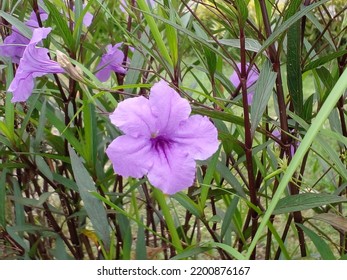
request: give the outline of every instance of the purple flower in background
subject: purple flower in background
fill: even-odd
[[[298,142],[293,139],[291,144],[290,145],[290,154],[293,158],[296,148],[297,150],[297,148],[299,144]],[[274,130],[272,133],[273,136],[279,139],[281,139],[281,132],[278,130]]]
[[[50,73],[60,73],[64,72],[57,62],[50,60],[48,54],[48,50],[44,48],[37,48],[36,45],[44,39],[50,32],[52,28],[38,28],[34,29],[32,38],[27,46],[24,51],[23,56],[20,60],[19,66],[16,72],[16,74],[12,82],[9,87],[8,91],[13,92],[12,102],[19,102],[26,101],[31,94],[34,87],[34,79]]]
[[[104,82],[108,80],[110,76],[112,71],[117,72],[115,73],[125,74],[126,70],[122,65],[124,59],[124,55],[123,51],[119,49],[122,44],[123,43],[119,43],[114,46],[110,45],[107,46],[106,50],[106,54],[103,55],[96,69],[97,69],[96,77],[101,81]]]
[[[12,34],[8,36],[4,39],[4,44],[0,46],[0,56],[12,57],[11,58],[13,63],[15,63],[19,64],[20,58],[22,57],[27,44],[31,41],[30,40],[21,34],[17,28],[13,27],[12,30]]]
[[[196,160],[205,160],[215,153],[219,146],[217,130],[207,117],[196,115],[190,116],[191,108],[188,101],[184,99],[163,80],[153,85],[148,99],[142,96],[128,99],[120,103],[110,118],[111,122],[119,128],[125,134],[116,138],[108,147],[106,152],[112,163],[116,173],[126,177],[130,176],[137,178],[147,175],[149,182],[167,194],[173,194],[192,185],[195,177]]]
[[[4,44],[0,46],[0,56],[11,57],[13,63],[19,64],[20,59],[23,55],[26,45],[29,45],[30,39],[21,34],[17,28],[13,26],[12,29],[12,34],[8,36],[4,39]],[[25,23],[26,27],[27,26],[32,30],[39,27],[36,16],[35,12],[32,12],[29,19]],[[44,10],[40,8],[39,13],[40,11],[40,15],[42,22],[48,18],[48,14]]]
[[[248,75],[246,84],[247,88],[250,88],[257,80],[259,76],[259,74],[255,66],[253,66]],[[230,78],[230,80],[236,89],[240,84],[240,81],[236,71],[234,71]],[[253,100],[254,91],[249,91],[247,96],[248,104],[251,105]],[[237,66],[239,70],[240,72],[241,70],[241,63],[238,63]],[[247,67],[249,67],[249,65],[247,62]]]
[[[34,28],[38,28],[39,26],[36,14],[33,10],[33,12],[31,12],[29,20],[26,23],[27,26],[32,29]],[[42,22],[48,19],[48,15],[40,6],[39,8],[39,12],[40,18]]]
[[[89,27],[91,24],[93,19],[93,15],[89,12],[86,12],[86,13],[83,18],[83,24],[85,27]],[[86,4],[83,4],[83,9],[85,8]],[[73,11],[75,12],[75,7],[73,7]]]

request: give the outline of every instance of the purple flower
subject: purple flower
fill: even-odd
[[[36,28],[33,32],[33,36],[24,51],[23,56],[20,60],[19,66],[16,72],[16,74],[12,82],[9,87],[8,91],[13,92],[12,102],[19,102],[26,101],[31,94],[34,87],[34,79],[50,73],[61,73],[65,71],[60,67],[58,63],[51,60],[48,55],[48,50],[44,48],[38,48],[35,46],[51,32],[51,28]]]
[[[4,39],[4,44],[0,46],[0,56],[11,57],[13,63],[19,64],[20,59],[23,55],[26,45],[29,45],[30,39],[22,35],[17,28],[13,26],[12,29],[12,34],[8,36]],[[36,16],[35,12],[32,12],[29,19],[24,24],[32,30],[35,28],[39,27]],[[40,8],[40,14],[42,22],[48,18],[47,13],[42,9]]]
[[[89,12],[86,12],[86,13],[83,18],[83,24],[85,27],[89,27],[91,24],[93,19],[93,15]],[[83,4],[83,10],[86,6],[86,4]],[[73,7],[73,11],[75,12],[75,7]]]
[[[251,69],[247,78],[246,86],[249,88],[256,82],[259,76],[259,72],[257,70],[255,66],[254,65]],[[240,81],[236,71],[234,71],[230,78],[230,80],[236,89],[240,84]],[[247,96],[248,104],[251,105],[253,100],[254,91],[249,91]],[[239,70],[240,72],[241,70],[241,63],[238,63],[237,66]],[[247,67],[249,67],[249,65],[247,62]],[[248,68],[247,71],[248,73]]]
[[[124,53],[119,49],[122,44],[123,43],[119,43],[113,46],[109,44],[106,49],[106,54],[103,55],[96,69],[97,69],[96,77],[101,81],[104,82],[108,80],[110,76],[112,71],[117,72],[115,73],[125,74],[126,70],[122,65],[124,58]]]
[[[298,142],[293,139],[291,144],[290,145],[290,155],[293,157],[296,150],[299,144]],[[281,139],[281,132],[278,130],[274,130],[272,133],[273,136],[279,139]],[[293,130],[292,131],[293,133]]]
[[[13,63],[19,64],[20,59],[23,55],[26,46],[30,41],[30,40],[21,34],[17,28],[13,27],[12,30],[12,34],[8,36],[4,39],[4,44],[0,46],[0,56],[12,57],[11,58]]]
[[[204,160],[210,157],[218,148],[219,144],[217,136],[217,130],[207,117],[196,115],[190,116],[191,108],[188,101],[184,99],[164,81],[160,81],[153,86],[148,100],[143,96],[127,99],[120,103],[110,118],[111,122],[119,128],[125,134],[116,138],[108,147],[106,152],[112,163],[116,173],[126,177],[130,176],[137,178],[147,175],[149,182],[167,194],[173,194],[192,185],[195,177],[196,160]]]

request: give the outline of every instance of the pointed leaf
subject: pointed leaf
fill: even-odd
[[[273,88],[275,84],[276,77],[276,73],[271,71],[271,67],[270,63],[266,60],[261,71],[257,82],[252,104],[251,108],[251,132],[253,136],[265,110],[272,92]]]
[[[324,213],[313,216],[312,219],[314,219],[319,220],[329,224],[334,227],[334,228],[344,232],[345,233],[347,233],[347,218],[331,213]]]
[[[301,224],[297,224],[305,233],[312,241],[316,247],[321,256],[323,260],[334,260],[336,259],[333,253],[330,248],[324,240],[318,235],[313,231],[305,226]]]
[[[292,212],[300,211],[335,203],[347,202],[347,198],[335,195],[330,194],[318,193],[302,193],[304,194],[292,195],[280,199],[273,213],[274,215]]]
[[[101,201],[91,194],[92,192],[96,192],[96,188],[94,183],[88,172],[77,155],[73,149],[69,145],[69,152],[71,160],[71,165],[80,194],[81,197],[84,203],[84,206],[94,228],[99,237],[103,242],[105,247],[108,248],[110,243],[110,234],[106,211]]]

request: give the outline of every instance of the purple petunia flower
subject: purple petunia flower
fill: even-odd
[[[36,45],[44,39],[50,32],[52,28],[37,28],[33,30],[33,35],[29,43],[25,49],[14,78],[9,87],[8,91],[13,92],[12,102],[19,102],[26,101],[31,94],[34,87],[34,79],[50,73],[60,73],[64,72],[57,62],[50,60],[48,54],[48,50],[44,48],[37,48]]]
[[[142,96],[128,99],[120,103],[110,118],[111,122],[119,128],[125,134],[116,138],[108,147],[106,152],[112,163],[116,173],[126,177],[130,176],[137,178],[147,175],[149,182],[167,194],[173,194],[192,185],[195,177],[196,160],[205,160],[215,153],[219,146],[217,130],[207,117],[196,115],[190,116],[191,108],[187,100],[180,97],[178,93],[165,82],[161,81],[153,85],[148,99]]]
[[[86,13],[83,18],[83,22],[82,20],[84,26],[87,27],[89,27],[91,24],[93,20],[93,16],[90,12],[86,12]],[[82,5],[83,9],[86,7],[86,4],[84,4]],[[75,7],[73,7],[73,11],[75,12]]]
[[[20,59],[23,55],[26,45],[29,45],[30,39],[22,35],[17,28],[13,26],[12,30],[12,34],[8,36],[4,39],[4,44],[0,46],[0,56],[11,57],[13,63],[19,64]],[[32,30],[39,27],[36,16],[35,12],[32,12],[29,19],[25,23],[26,27],[27,26]],[[48,18],[48,14],[41,8],[39,10],[42,22]]]
[[[259,76],[259,72],[257,70],[255,66],[253,66],[249,73],[246,84],[247,88],[250,88],[257,80]],[[230,78],[230,80],[236,89],[240,84],[240,81],[238,76],[236,72],[234,71]],[[254,92],[255,91],[249,91],[247,97],[248,104],[251,105],[253,100]],[[241,63],[238,63],[237,66],[239,70],[240,72],[241,70]],[[249,67],[249,65],[247,62],[247,67]]]
[[[122,65],[124,59],[124,55],[123,51],[119,49],[122,44],[123,43],[119,43],[113,46],[111,44],[106,47],[106,54],[103,55],[96,69],[97,69],[96,77],[101,81],[104,82],[108,80],[110,76],[112,71],[117,72],[115,73],[125,74],[126,70]]]

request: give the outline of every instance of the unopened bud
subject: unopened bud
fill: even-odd
[[[70,77],[77,81],[84,81],[83,72],[80,68],[76,66],[76,67],[71,63],[68,56],[61,52],[62,51],[57,50],[56,52],[57,56],[57,61],[60,66],[70,75]]]

